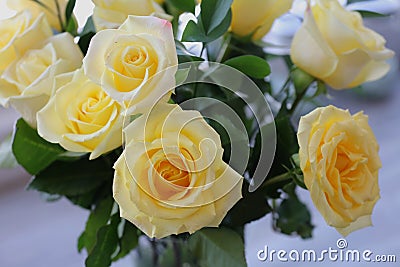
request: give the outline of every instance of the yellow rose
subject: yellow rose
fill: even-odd
[[[13,62],[3,73],[0,80],[0,99],[5,106],[10,105],[19,112],[22,116],[31,126],[36,127],[36,112],[40,110],[47,103],[52,92],[54,77],[59,74],[72,71],[80,67],[83,56],[79,47],[75,44],[72,36],[67,33],[63,33],[51,37],[43,42],[41,48],[29,50],[18,60]]]
[[[95,5],[93,12],[93,20],[97,31],[108,29],[113,29],[117,28],[127,19],[129,15],[144,16],[148,16],[157,13],[164,14],[165,12],[157,2],[152,0],[116,0],[112,1],[102,0],[91,0]]]
[[[175,83],[175,74],[178,62],[171,22],[154,17],[136,16],[129,16],[127,20],[117,29],[111,29],[98,32],[92,39],[83,62],[85,73],[91,80],[102,86],[107,93],[113,98],[121,103],[129,103],[129,106],[141,113],[158,101],[160,97],[166,95],[173,90]]]
[[[192,233],[204,227],[217,227],[225,216],[228,211],[241,197],[241,191],[243,178],[228,165],[221,160],[223,151],[218,134],[207,124],[199,112],[195,111],[184,111],[177,105],[171,105],[163,103],[155,107],[149,115],[145,114],[135,120],[124,129],[126,145],[124,152],[114,165],[115,173],[113,189],[114,198],[119,205],[121,216],[125,218],[134,224],[149,237],[162,238],[169,235],[187,232]]]
[[[303,70],[322,80],[335,89],[340,89],[354,87],[362,83],[378,79],[385,75],[389,71],[389,66],[385,61],[394,56],[393,52],[385,47],[385,40],[382,36],[363,25],[362,17],[356,12],[350,12],[346,10],[335,0],[316,0],[312,8],[308,8],[305,14],[304,22],[295,35],[291,47],[291,57],[293,62]]]
[[[10,18],[0,21],[0,34],[1,38],[0,45],[0,74],[14,61],[25,53],[28,49],[33,48],[39,43],[40,45],[44,39],[46,39],[52,35],[51,29],[44,17],[45,16],[39,16],[38,18],[34,19],[30,13],[26,11],[27,12],[21,12]],[[0,103],[4,105],[1,101]]]
[[[240,36],[247,36],[252,34],[252,40],[259,40],[268,33],[275,19],[288,12],[292,5],[293,0],[234,0],[231,7],[232,13],[231,31]]]
[[[74,72],[70,82],[68,82],[58,90],[45,107],[37,113],[38,129],[39,135],[48,141],[54,143],[58,143],[64,148],[69,151],[76,152],[91,152],[90,159],[94,159],[105,153],[110,151],[122,145],[122,124],[121,109],[120,105],[108,96],[101,87],[89,80],[84,74],[82,69]]]
[[[368,123],[368,117],[361,112],[352,116],[350,112],[331,106],[316,109],[300,119],[298,134],[300,165],[304,175],[304,182],[310,192],[313,202],[328,224],[336,228],[338,232],[345,236],[355,230],[371,225],[370,216],[379,197],[378,172],[381,166],[381,162],[378,153],[379,146]]]
[[[40,2],[48,8],[46,8],[32,0],[7,0],[7,4],[10,9],[18,11],[28,10],[32,13],[34,17],[38,17],[42,13],[44,13],[51,26],[52,27],[57,30],[60,31],[62,27],[58,18],[58,14],[57,7],[55,0],[40,0]],[[65,10],[68,0],[57,0],[60,9],[61,17],[65,24]]]

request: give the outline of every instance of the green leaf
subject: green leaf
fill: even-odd
[[[313,96],[311,97],[314,98],[320,95],[327,95],[327,88],[324,82],[323,82],[319,80],[317,82],[317,89]]]
[[[254,192],[249,192],[248,189],[249,185],[246,181],[242,188],[242,192],[243,198],[238,201],[235,205],[228,213],[223,222],[225,225],[234,226],[232,227],[242,226],[250,222],[261,218],[272,210],[268,203],[266,198],[264,195],[262,190],[257,190]]]
[[[78,25],[76,20],[73,17],[69,19],[65,30],[67,32],[74,36],[78,35],[77,34],[77,31]]]
[[[267,61],[266,60],[256,56],[250,55],[243,55],[245,56],[241,56],[229,59],[223,63],[234,68],[242,72],[248,76],[258,79],[261,79],[265,77],[270,74],[270,67]]]
[[[193,254],[198,260],[200,266],[219,266],[240,267],[247,266],[244,253],[244,244],[242,239],[239,234],[232,230],[225,228],[212,229],[212,227],[195,232],[189,239],[189,247]]]
[[[277,210],[278,217],[275,222],[276,226],[280,229],[282,233],[290,235],[291,234],[296,233],[304,239],[313,237],[312,236],[313,225],[311,223],[311,215],[307,208],[307,206],[300,201],[297,196],[295,190],[296,187],[294,183],[292,183],[285,186],[284,191],[289,195],[281,203]]]
[[[84,55],[87,51],[90,43],[90,41],[95,34],[96,32],[95,26],[93,21],[92,16],[88,17],[88,18],[82,31],[79,35],[80,37],[78,43],[79,46]]]
[[[69,201],[75,205],[79,206],[85,209],[91,210],[93,206],[93,205],[98,197],[98,188],[95,188],[95,189],[87,193],[79,195],[69,196],[65,196]]]
[[[195,11],[195,6],[196,4],[194,0],[167,0],[167,4],[168,3],[172,5],[177,9],[182,12],[187,12],[194,13]]]
[[[112,260],[112,261],[116,261],[124,257],[130,253],[133,249],[137,247],[138,243],[139,233],[138,229],[131,223],[128,221],[124,220],[124,227],[122,235],[120,239],[119,245],[120,249],[118,253]]]
[[[176,83],[178,86],[184,83],[186,80],[188,76],[190,71],[190,67],[188,68],[182,69],[178,69],[176,73],[175,72],[175,77]]]
[[[206,34],[207,38],[204,42],[211,42],[215,40],[225,34],[228,30],[230,26],[232,18],[232,13],[229,9],[226,15],[223,19],[220,24],[215,27],[211,32],[209,32]],[[201,17],[199,20],[199,23],[202,23]]]
[[[13,141],[12,134],[9,134],[0,144],[0,169],[10,169],[14,168],[18,166],[18,164],[12,151],[12,143]]]
[[[85,231],[79,236],[78,240],[77,247],[79,254],[85,247],[85,239],[86,239],[85,235]]]
[[[377,18],[388,17],[388,14],[384,14],[376,12],[363,10],[353,10],[356,11],[364,18]]]
[[[188,247],[185,241],[186,240],[182,238],[171,237],[163,239],[165,240],[164,244],[165,250],[161,252],[158,262],[158,266],[167,267],[187,266],[188,267],[192,266],[196,266],[194,260],[195,260]]]
[[[16,124],[16,128],[12,149],[16,159],[20,165],[22,165],[30,174],[34,175],[45,169],[55,161],[59,155],[66,151],[58,145],[49,143],[38,135],[38,133],[26,123],[23,119],[19,119]]]
[[[281,105],[283,106],[281,110],[276,117],[275,122],[276,129],[277,135],[277,143],[275,156],[273,166],[271,170],[271,176],[275,176],[282,173],[288,171],[282,166],[291,166],[291,159],[292,155],[298,153],[299,147],[298,148],[297,136],[290,119],[290,117],[284,103]]]
[[[233,0],[203,0],[201,3],[201,18],[205,33],[208,35],[209,34],[220,25],[221,25],[231,7]]]
[[[66,7],[65,12],[65,16],[67,24],[68,26],[72,17],[72,21],[73,20],[72,15],[76,2],[76,0],[69,0]]]
[[[96,29],[94,24],[92,16],[89,16],[86,21],[83,29],[81,33],[80,32],[80,36],[83,36],[88,34],[89,33],[96,33]]]
[[[202,23],[201,16],[197,24],[192,20],[188,22],[182,36],[182,41],[191,42],[199,42],[208,43],[213,41],[220,37],[226,33],[230,25],[232,16],[230,9],[227,14],[219,25],[210,32],[206,34],[203,28]]]
[[[96,243],[97,238],[97,234],[100,228],[106,225],[110,217],[110,216],[114,202],[112,198],[110,197],[101,201],[96,207],[90,214],[88,219],[86,223],[85,231],[81,236],[79,242],[79,247],[83,248],[83,246],[87,250],[89,254],[93,249]]]
[[[30,183],[28,187],[29,189],[33,189],[51,194],[55,194],[71,196],[78,196],[89,192],[100,186],[107,180],[112,180],[114,174],[112,167],[105,163],[104,159],[100,158],[96,160],[89,161],[89,160],[85,158],[77,161],[69,162],[57,161],[48,168],[36,175]]]
[[[187,23],[187,24],[182,35],[182,36],[181,40],[185,42],[201,42],[206,39],[206,36],[203,30],[195,21],[191,20]]]
[[[91,252],[88,256],[85,262],[86,267],[109,267],[112,261],[111,258],[118,246],[118,227],[120,220],[119,213],[112,215],[110,224],[104,226],[99,229],[97,236],[97,240],[96,244]]]
[[[80,37],[78,42],[78,46],[79,46],[83,54],[86,54],[91,40],[95,33],[91,32],[88,33]]]

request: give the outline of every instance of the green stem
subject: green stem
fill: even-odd
[[[280,175],[279,175],[267,180],[262,186],[263,187],[265,187],[278,183],[290,180],[292,179],[292,174],[289,172],[287,172]]]
[[[202,48],[199,56],[201,58],[204,52],[206,47],[206,43],[203,42],[202,44]]]
[[[290,112],[288,113],[292,115],[300,103],[303,98],[306,94],[307,91],[310,86],[304,90],[303,91],[302,93],[297,96],[296,97],[296,98],[291,107],[289,111]]]
[[[271,210],[272,216],[272,228],[275,232],[279,232],[279,230],[276,224],[276,222],[278,218],[276,208],[277,210],[277,206],[276,199],[273,199],[272,202],[271,206],[272,208],[272,212]]]
[[[285,91],[286,88],[287,90],[289,83],[290,85],[291,79],[290,72],[287,78],[282,86],[277,93],[274,98],[277,99],[279,98],[281,94]]]

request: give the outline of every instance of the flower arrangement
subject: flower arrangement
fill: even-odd
[[[1,144],[3,154],[1,166],[12,165],[14,160],[33,176],[28,188],[43,192],[51,200],[63,197],[90,212],[84,231],[78,240],[78,249],[87,251],[86,267],[107,266],[136,250],[140,266],[246,266],[243,226],[272,212],[275,229],[283,234],[311,238],[313,227],[310,214],[295,192],[298,187],[308,190],[315,205],[327,222],[344,236],[358,229],[371,225],[371,213],[379,197],[378,172],[381,166],[376,139],[363,112],[353,114],[333,106],[319,107],[304,115],[299,104],[327,93],[327,85],[335,90],[347,89],[382,77],[390,70],[387,61],[395,54],[385,47],[384,37],[364,26],[361,13],[347,10],[336,0],[305,1],[299,19],[301,23],[290,42],[289,54],[274,55],[268,52],[271,45],[263,39],[277,19],[291,9],[294,1],[222,0],[185,1],[177,0],[93,1],[95,8],[83,28],[79,29],[73,13],[76,0],[13,0],[8,5],[19,12],[11,18],[0,21],[0,105],[16,109],[22,117],[16,123],[14,133]],[[288,76],[282,88],[273,88],[269,60],[278,57],[284,60]],[[182,20],[182,16],[191,16],[190,20]]]

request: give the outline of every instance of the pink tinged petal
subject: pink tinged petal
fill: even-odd
[[[165,48],[166,52],[165,56],[171,58],[171,65],[177,65],[178,63],[173,32],[172,25],[169,21],[155,17],[147,16],[135,16],[129,15],[127,20],[118,28],[132,34],[138,34],[145,33],[150,35],[154,35],[165,42]]]

